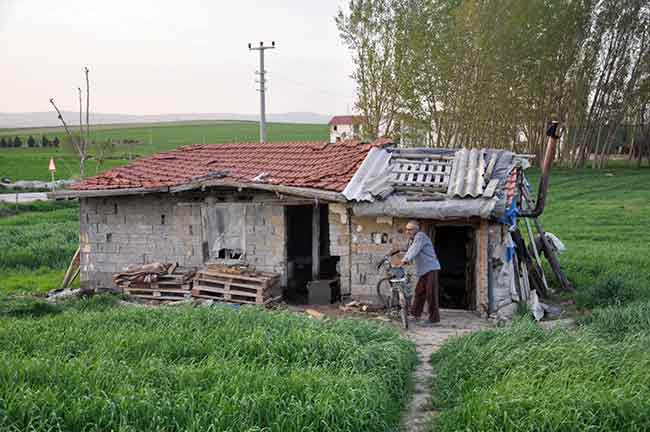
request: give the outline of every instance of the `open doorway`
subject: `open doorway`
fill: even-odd
[[[292,303],[309,303],[308,283],[316,279],[328,279],[337,277],[336,268],[338,257],[329,257],[329,238],[328,205],[319,205],[315,212],[314,206],[308,205],[286,206],[286,219],[287,235],[286,239],[287,259],[287,291],[284,296]],[[314,248],[315,241],[319,247]],[[318,216],[317,222],[313,219]]]
[[[441,270],[439,275],[440,287],[440,306],[443,308],[473,310],[475,305],[474,268],[474,229],[470,226],[436,226],[433,234],[435,249],[441,265]]]

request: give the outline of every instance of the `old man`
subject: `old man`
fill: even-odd
[[[414,220],[410,220],[406,226],[406,232],[409,238],[408,248],[405,255],[402,260],[403,265],[414,261],[416,266],[416,275],[418,279],[411,307],[411,313],[418,321],[418,325],[423,326],[428,326],[440,321],[439,304],[439,285],[438,274],[441,267],[436,255],[431,239],[425,233],[421,231],[419,223]],[[428,305],[429,316],[427,320],[421,320],[425,301]]]

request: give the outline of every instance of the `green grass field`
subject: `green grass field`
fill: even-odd
[[[553,170],[548,203],[542,221],[546,229],[558,235],[569,249],[561,257],[562,264],[578,291],[574,297],[583,314],[578,317],[579,329],[548,333],[524,318],[509,328],[478,333],[452,340],[431,358],[436,376],[432,389],[433,406],[440,413],[431,423],[428,430],[439,432],[464,430],[525,431],[553,432],[586,430],[611,431],[641,431],[650,429],[650,263],[648,251],[650,236],[647,228],[650,223],[650,169],[615,168],[607,171],[577,170]]]
[[[213,431],[296,431],[393,431],[398,428],[408,391],[409,378],[416,361],[414,346],[389,326],[358,320],[317,321],[291,314],[267,312],[250,307],[235,308],[227,307],[204,308],[178,307],[151,309],[112,307],[101,301],[100,306],[89,304],[81,314],[78,307],[68,311],[47,310],[40,318],[0,318],[0,431]]]
[[[98,142],[109,140],[137,140],[143,142],[131,149],[126,145],[117,146],[112,152],[112,156],[117,159],[107,160],[99,171],[126,164],[130,155],[146,155],[175,148],[184,145],[208,143],[245,142],[257,142],[259,138],[259,123],[239,121],[223,121],[201,122],[161,123],[142,125],[131,125],[99,126],[92,128],[91,140]],[[62,145],[59,149],[51,148],[0,148],[0,177],[9,177],[13,180],[50,180],[50,175],[47,169],[50,157],[54,157],[57,164],[56,178],[72,178],[79,175],[79,162],[69,145]],[[320,141],[328,139],[328,126],[319,124],[268,123],[267,135],[269,142],[290,141]],[[63,130],[55,128],[45,129],[20,129],[14,130],[0,129],[0,136],[11,137],[18,135],[25,142],[29,135],[36,137],[44,134],[51,140],[56,135],[63,141]],[[97,164],[91,160],[85,164],[87,175],[94,175],[97,171]],[[94,154],[96,150],[91,147],[90,154]]]
[[[583,170],[552,170],[547,207],[541,219],[545,229],[557,235],[567,245],[567,252],[559,258],[569,278],[579,291],[589,291],[605,280],[617,278],[639,295],[650,294],[650,257],[647,251],[650,244],[650,232],[647,228],[650,224],[650,168],[637,169],[620,167],[605,171]],[[536,181],[537,176],[533,176],[530,181]]]

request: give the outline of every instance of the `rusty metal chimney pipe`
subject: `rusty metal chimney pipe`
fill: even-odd
[[[535,218],[540,216],[544,210],[549,180],[550,173],[555,156],[557,144],[562,134],[562,129],[558,121],[553,121],[549,127],[546,134],[548,138],[548,143],[541,168],[541,175],[538,190],[538,198],[534,209],[530,210],[522,210],[519,216],[522,217]]]

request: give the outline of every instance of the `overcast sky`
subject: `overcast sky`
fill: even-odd
[[[87,65],[91,72],[91,107],[95,112],[134,114],[195,113],[257,113],[259,105],[255,72],[258,68],[258,53],[248,51],[247,44],[276,41],[277,49],[266,51],[266,68],[268,72],[267,113],[306,111],[327,114],[346,114],[353,104],[354,84],[350,77],[352,66],[350,55],[340,42],[334,19],[337,9],[347,2],[336,0],[59,0],[0,0],[0,112],[33,112],[51,110],[48,99],[52,97],[66,110],[77,110],[77,88],[83,84],[83,66]]]

